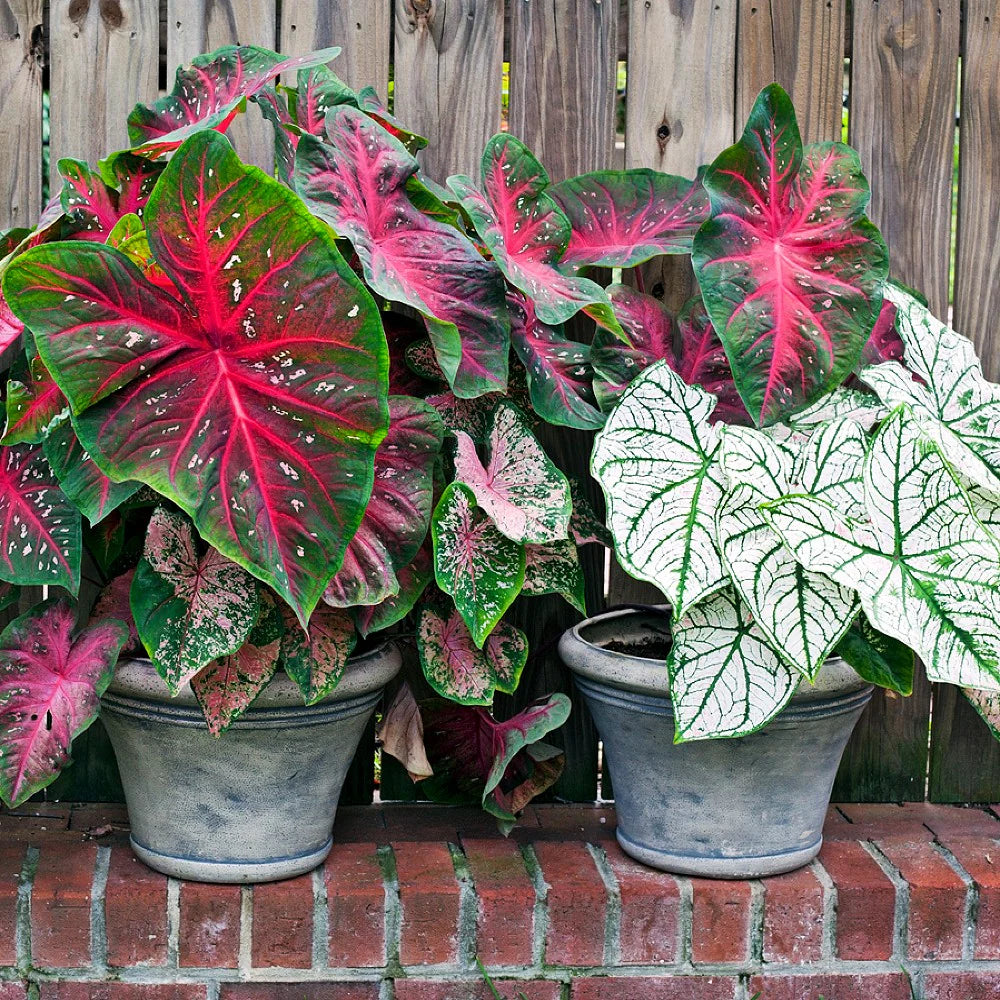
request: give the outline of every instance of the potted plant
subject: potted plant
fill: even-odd
[[[1000,552],[997,441],[1000,388],[985,380],[970,342],[933,317],[918,295],[889,280],[885,245],[864,212],[869,193],[855,153],[839,142],[802,146],[789,97],[774,85],[759,96],[740,141],[722,153],[702,176],[712,209],[693,240],[692,259],[700,292],[675,320],[639,290],[621,288],[610,293],[630,345],[600,337],[592,359],[603,380],[599,393],[614,406],[593,447],[592,472],[603,488],[617,557],[626,571],[661,588],[666,606],[599,616],[566,633],[560,646],[596,719],[615,781],[619,841],[627,852],[649,864],[677,872],[723,877],[756,877],[796,868],[818,853],[824,816],[842,750],[874,684],[909,695],[916,653],[933,681],[958,684],[991,721],[1000,684]]]

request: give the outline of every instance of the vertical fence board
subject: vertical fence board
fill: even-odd
[[[482,150],[488,138],[500,128],[502,76],[503,0],[397,0],[395,17],[394,112],[406,125],[429,139],[429,145],[419,156],[430,177],[443,182],[450,173],[463,173],[478,177]]]
[[[41,37],[43,14],[43,0],[0,0],[0,105],[3,109],[0,124],[0,229],[33,226],[41,210],[42,174],[42,76],[43,54]]]
[[[1000,378],[1000,338],[996,336],[995,319],[1000,308],[1000,247],[995,236],[1000,223],[1000,150],[995,139],[1000,131],[1000,3],[995,0],[967,0],[965,5],[960,122],[960,166],[954,300],[954,327],[975,341],[988,379]],[[937,686],[934,693],[929,788],[929,799],[938,802],[996,802],[1000,797],[1000,747],[978,715],[954,687]]]
[[[854,5],[849,129],[872,187],[871,217],[880,227],[888,245],[894,275],[924,292],[937,316],[947,314],[952,172],[960,13],[958,0],[944,0],[932,6],[915,0],[861,0]],[[834,792],[835,798],[868,801],[891,800],[920,800],[924,799],[931,690],[922,669],[918,668],[913,695],[906,700],[878,691],[849,743]]]
[[[159,6],[142,0],[52,0],[50,7],[50,90],[54,97],[50,102],[50,178],[54,176],[58,158],[73,157],[94,163],[111,151],[128,144],[126,120],[135,103],[153,100],[157,95],[159,55]]]
[[[177,66],[189,62],[195,55],[229,44],[255,45],[274,50],[277,43],[276,10],[273,0],[168,0],[167,15],[167,89],[173,86],[173,76]],[[256,106],[249,103],[245,115],[241,116],[230,126],[227,135],[243,159],[260,167],[270,174],[274,171],[273,131],[271,126],[263,121]]]
[[[387,97],[392,23],[392,0],[284,0],[281,10],[280,38],[281,50],[284,54],[292,56],[335,45],[344,49],[332,67],[337,74],[354,89],[372,85],[383,100]]]

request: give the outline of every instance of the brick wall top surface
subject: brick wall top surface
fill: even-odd
[[[483,962],[503,1000],[751,1000],[856,1000],[864,998],[1000,1000],[1000,810],[919,804],[831,807],[821,857],[797,873],[765,880],[716,882],[657,873],[623,856],[614,838],[615,812],[607,807],[545,806],[531,807],[510,839],[501,838],[491,820],[474,810],[395,805],[341,810],[330,859],[311,876],[254,888],[176,882],[151,872],[131,857],[122,807],[43,805],[0,814],[0,1000],[496,1000],[476,966]]]

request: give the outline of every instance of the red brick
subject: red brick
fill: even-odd
[[[179,964],[186,967],[232,969],[238,967],[241,915],[241,891],[239,885],[220,885],[190,882],[183,882],[180,887],[180,917]]]
[[[314,894],[311,875],[307,874],[288,880],[257,885],[253,890],[253,915],[251,953],[253,967],[310,968],[312,964]]]
[[[840,959],[871,961],[891,959],[893,948],[896,891],[892,882],[866,850],[858,843],[847,841],[825,841],[818,858],[834,883],[837,896],[837,931],[836,954]]]
[[[385,961],[384,919],[385,909],[385,893],[382,874],[375,845],[358,843],[335,843],[325,864],[324,873],[328,900],[329,918],[328,964],[335,968],[364,967],[382,967]]]
[[[983,960],[1000,960],[1000,846],[992,839],[981,837],[946,837],[943,842],[973,879],[979,892],[979,898],[974,957]]]
[[[871,840],[883,838],[904,838],[914,840],[933,840],[933,835],[925,824],[926,814],[922,811],[920,803],[889,804],[877,803],[842,803],[837,808],[851,821],[850,834],[852,840]]]
[[[16,927],[18,888],[21,870],[25,859],[26,849],[23,844],[8,844],[0,842],[0,966],[13,966],[16,962]]]
[[[453,962],[457,960],[460,889],[449,849],[445,843],[435,842],[419,843],[415,842],[401,843],[393,842],[402,912],[400,950],[400,958],[403,965],[431,964]]]
[[[908,954],[911,959],[924,960],[961,959],[967,891],[964,882],[929,842],[886,839],[878,845],[909,885],[909,925]]]
[[[940,839],[948,836],[1000,838],[1000,820],[992,813],[982,808],[926,803],[919,803],[916,807],[923,819],[924,824]]]
[[[0,1000],[26,1000],[27,994],[24,986],[19,983],[5,983],[0,985]]]
[[[738,962],[749,958],[751,884],[744,881],[728,881],[693,878],[691,882],[693,889],[692,938],[692,960],[697,963]]]
[[[162,985],[111,983],[78,983],[62,982],[41,985],[40,1000],[206,1000],[206,987],[202,985],[187,984],[183,985],[177,984]]]
[[[84,967],[90,964],[91,898],[97,847],[93,845],[57,845],[48,843],[42,846],[31,898],[32,959],[34,966],[46,968]]]
[[[494,995],[482,980],[462,982],[433,982],[399,978],[395,983],[395,1000],[494,1000]],[[550,981],[518,981],[494,979],[494,986],[504,1000],[519,1000],[522,994],[528,1000],[559,1000],[561,993],[560,983]]]
[[[477,938],[477,955],[486,966],[501,965],[526,966],[531,964],[533,955],[533,911],[536,895],[521,853],[516,844],[505,840],[469,839],[464,844],[467,863],[473,879],[478,903]]]
[[[733,1000],[736,994],[737,980],[726,977],[659,976],[655,977],[615,978],[583,978],[574,980],[572,986],[572,1000]]]
[[[621,964],[649,964],[673,962],[678,954],[679,916],[680,895],[678,883],[671,875],[653,870],[632,860],[615,845],[607,847],[608,861],[618,883],[621,903],[620,930]]]
[[[532,840],[542,839],[594,841],[614,840],[617,820],[614,808],[609,806],[588,806],[546,803],[534,805],[534,814],[537,818],[539,829],[526,828],[528,837]]]
[[[168,937],[166,908],[167,900],[167,878],[138,861],[128,846],[120,845],[112,848],[105,900],[105,909],[108,949],[108,961],[111,966],[125,967],[143,964],[157,966],[166,965]]]
[[[546,942],[545,962],[551,965],[602,965],[604,956],[607,892],[590,852],[581,843],[546,841],[535,843],[535,850],[547,888],[548,931]]]
[[[72,806],[69,821],[69,830],[83,832],[93,837],[111,836],[125,832],[129,829],[127,808],[124,804],[112,803],[85,803]]]
[[[1000,1000],[1000,971],[975,973],[969,972],[928,973],[925,977],[924,986],[924,1000]]]
[[[806,976],[757,975],[751,979],[749,989],[750,996],[760,991],[762,1000],[817,1000],[822,997],[826,1000],[913,1000],[908,980],[904,973],[883,973],[866,975],[843,975],[837,974]],[[972,995],[962,1000],[973,1000]]]
[[[219,1000],[379,1000],[379,984],[373,983],[300,982],[302,983],[291,983],[222,984]]]
[[[764,961],[771,963],[801,964],[821,960],[824,916],[824,897],[823,886],[808,867],[796,871],[765,879],[763,883],[765,892],[763,954]]]

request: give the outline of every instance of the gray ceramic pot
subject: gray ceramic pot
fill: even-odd
[[[188,685],[173,699],[148,660],[122,660],[102,701],[101,716],[117,756],[128,808],[133,851],[149,866],[177,878],[211,882],[262,882],[292,877],[317,867],[330,851],[333,822],[343,782],[362,735],[385,686],[402,666],[397,647],[388,644],[351,659],[339,685],[328,699],[306,708],[296,683],[279,673],[240,720],[218,739],[211,736]]]
[[[843,660],[831,658],[821,670],[814,687],[805,682],[781,714],[760,731],[742,738],[673,743],[674,724],[664,660],[618,652],[605,647],[670,643],[666,618],[648,612],[618,611],[590,619],[563,634],[559,649],[587,703],[601,736],[614,787],[618,841],[628,854],[651,866],[673,872],[715,878],[753,878],[789,871],[808,863],[820,851],[823,824],[839,762],[850,735],[873,691]]]

